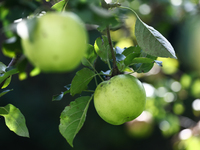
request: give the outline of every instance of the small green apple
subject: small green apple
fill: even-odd
[[[22,40],[21,40],[25,56],[29,59],[32,64],[37,67],[44,72],[61,72],[70,71],[76,68],[80,64],[81,60],[85,53],[87,49],[87,42],[88,38],[86,30],[83,23],[77,15],[71,12],[65,12],[61,13],[55,12],[48,12],[40,17],[30,20],[32,19],[26,21],[26,25],[23,25],[24,22],[19,23],[18,28],[19,35],[21,36]]]
[[[142,84],[138,79],[131,75],[126,74],[128,75],[121,74],[113,77],[109,80],[108,81],[104,81],[98,85],[95,91],[94,96],[94,104],[97,112],[102,119],[109,123],[113,125],[120,125],[124,123],[132,120],[139,116],[143,111],[145,106],[146,100],[146,95],[145,90]]]

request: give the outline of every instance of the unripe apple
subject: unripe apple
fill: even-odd
[[[21,40],[24,52],[25,55],[34,66],[38,67],[41,71],[46,72],[61,72],[70,71],[76,68],[80,64],[81,60],[85,53],[87,49],[87,42],[88,38],[86,30],[83,23],[77,15],[71,12],[65,12],[61,13],[55,12],[49,12],[36,19],[30,19],[25,22],[22,21],[18,26],[18,34],[21,36],[22,40]]]
[[[127,75],[121,74],[123,75],[118,75],[113,77],[109,80],[108,81],[104,81],[98,85],[95,91],[94,96],[94,105],[96,109],[97,112],[102,119],[109,123],[113,125],[120,125],[124,123],[132,120],[139,116],[143,111],[145,106],[146,100],[146,95],[145,90],[142,84],[138,79],[131,75]]]

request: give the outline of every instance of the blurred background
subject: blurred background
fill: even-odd
[[[60,113],[70,102],[76,98],[66,94],[61,101],[52,101],[52,96],[64,91],[64,86],[70,83],[74,76],[76,71],[83,67],[80,65],[75,71],[64,74],[40,74],[34,77],[27,76],[24,80],[17,75],[13,75],[11,84],[6,88],[14,90],[0,98],[0,106],[4,106],[10,103],[16,106],[22,112],[26,119],[26,123],[30,134],[30,138],[24,138],[18,136],[7,128],[3,117],[0,117],[0,148],[3,150],[20,149],[39,150],[64,150],[68,149],[81,150],[128,150],[137,149],[144,150],[148,149],[159,150],[200,150],[200,58],[200,0],[136,0],[132,1],[128,0],[115,0],[112,2],[119,2],[124,6],[128,6],[135,10],[143,21],[148,25],[152,26],[162,34],[170,41],[174,48],[178,59],[162,58],[157,59],[163,62],[163,67],[155,65],[150,72],[143,74],[134,74],[143,82],[147,95],[147,102],[145,111],[136,119],[123,125],[117,126],[110,125],[102,120],[95,111],[93,102],[91,102],[87,115],[86,121],[83,127],[77,135],[74,141],[74,148],[71,148],[67,142],[58,131]],[[136,18],[131,11],[124,19],[126,27],[115,31],[111,31],[111,36],[116,46],[123,48],[130,46],[134,46],[136,42],[134,34],[134,26]],[[97,30],[88,30],[91,44],[94,44],[95,39],[101,35]],[[0,61],[5,64],[9,63],[11,59],[3,55],[3,47],[0,53]],[[100,61],[97,61],[97,69],[106,71],[107,67],[103,65]],[[0,47],[2,47],[3,42],[6,38],[1,29],[0,36]],[[94,83],[92,82],[89,87],[94,89]],[[56,2],[54,1],[45,4],[50,5]],[[3,23],[0,23],[0,28],[2,28]]]

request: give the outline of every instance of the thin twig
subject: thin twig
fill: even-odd
[[[112,75],[110,76],[114,76],[120,74],[120,72],[117,66],[116,58],[112,42],[110,34],[110,28],[108,24],[106,28],[107,36],[108,40],[112,56],[113,61],[113,65],[112,68],[113,66]],[[108,10],[109,9],[109,5],[104,1],[106,0],[101,0],[102,7]]]
[[[15,65],[18,61],[21,56],[21,53],[20,55],[16,55],[16,57],[12,58],[12,59],[8,65],[7,68]]]
[[[106,29],[107,33],[107,36],[110,48],[112,56],[113,62],[113,67],[112,76],[114,76],[120,73],[120,72],[117,66],[116,58],[113,46],[110,34],[110,29],[108,25]]]

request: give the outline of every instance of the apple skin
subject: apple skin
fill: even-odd
[[[30,35],[26,37],[22,37],[22,40],[21,40],[25,56],[29,59],[33,66],[38,67],[41,71],[46,72],[64,72],[71,71],[77,67],[80,63],[82,58],[86,52],[87,46],[88,36],[84,25],[80,19],[77,15],[71,12],[57,13],[59,12],[49,12],[38,18],[36,20],[32,26],[34,27],[31,30]]]
[[[145,107],[146,99],[146,95],[145,90],[142,84],[138,79],[131,75],[126,74],[122,74],[113,77],[109,80],[108,81],[104,81],[98,85],[95,91],[94,96],[94,105],[97,112],[102,119],[109,123],[113,125],[120,125],[124,123],[132,120],[139,116],[143,111]]]

